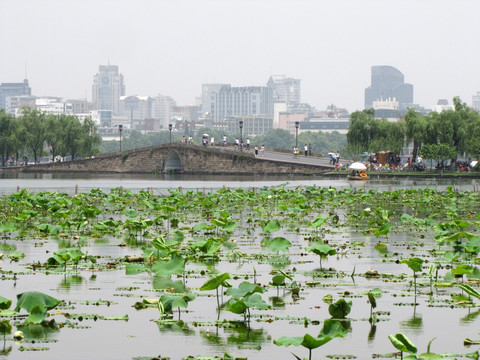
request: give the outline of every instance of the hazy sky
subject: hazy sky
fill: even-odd
[[[425,107],[432,107],[440,97],[450,99],[458,95],[468,105],[480,87],[480,0],[66,0],[0,0],[0,82],[19,82],[23,80],[26,67],[33,95],[49,95],[70,98],[92,98],[91,85],[99,64],[116,64],[124,76],[127,95],[170,95],[179,105],[192,104],[201,93],[201,83],[229,83],[233,86],[265,85],[270,75],[281,74],[301,79],[302,100],[322,110],[332,103],[352,111],[363,109],[365,88],[370,85],[370,73],[372,65],[392,65],[404,73],[405,82],[414,84],[414,101]]]

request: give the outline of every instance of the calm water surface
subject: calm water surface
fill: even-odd
[[[178,188],[180,187],[187,190],[212,191],[223,187],[236,188],[260,188],[266,186],[274,186],[283,185],[288,187],[305,186],[311,186],[344,188],[348,187],[380,190],[384,191],[405,188],[423,188],[427,187],[440,189],[444,189],[448,186],[454,186],[460,190],[477,190],[480,183],[479,179],[415,179],[403,177],[383,178],[372,178],[367,181],[350,180],[346,178],[346,173],[344,178],[320,176],[290,176],[286,175],[276,176],[250,176],[234,175],[230,176],[220,175],[175,175],[115,174],[110,175],[84,174],[73,173],[69,174],[0,174],[0,193],[10,193],[19,189],[28,189],[35,192],[42,191],[60,191],[72,194],[76,189],[80,192],[90,191],[94,187],[108,192],[111,188],[121,187],[135,191],[153,189],[156,194],[167,193],[167,189]]]
[[[462,346],[463,339],[468,337],[478,340],[479,308],[449,308],[451,289],[434,289],[432,295],[427,282],[420,287],[416,298],[407,282],[388,281],[382,278],[349,277],[354,270],[357,275],[375,267],[380,273],[410,274],[407,266],[381,260],[383,256],[376,248],[379,238],[348,229],[344,232],[328,235],[331,242],[364,242],[363,246],[349,253],[325,259],[322,265],[346,272],[345,278],[319,279],[311,275],[312,269],[318,268],[318,255],[301,253],[308,244],[303,235],[289,229],[284,235],[294,244],[289,252],[289,263],[277,265],[265,261],[256,263],[223,261],[214,266],[220,272],[231,272],[240,276],[235,286],[246,276],[251,282],[254,264],[258,282],[268,285],[273,270],[296,268],[295,280],[303,283],[319,281],[319,286],[304,286],[298,301],[287,292],[271,288],[262,296],[273,308],[265,312],[254,310],[250,328],[216,328],[213,323],[217,317],[214,291],[204,293],[197,290],[206,279],[195,275],[195,271],[206,269],[205,265],[189,263],[187,268],[194,273],[186,279],[186,287],[199,295],[181,315],[190,328],[158,325],[153,321],[160,317],[157,309],[136,311],[132,305],[143,298],[158,298],[156,280],[146,273],[126,277],[124,268],[94,271],[84,269],[78,273],[59,274],[27,271],[28,265],[37,262],[44,263],[60,246],[60,240],[33,239],[4,241],[1,252],[8,254],[8,245],[26,254],[17,264],[4,257],[0,266],[8,274],[0,283],[0,296],[12,299],[23,291],[38,290],[70,302],[72,307],[58,310],[57,318],[64,321],[64,313],[100,314],[104,316],[128,316],[129,321],[71,320],[76,326],[38,333],[23,329],[27,336],[25,347],[47,347],[46,351],[20,351],[20,345],[8,339],[0,356],[0,360],[57,359],[135,359],[139,357],[170,356],[172,360],[192,355],[222,355],[227,352],[253,360],[274,359],[293,359],[291,351],[303,358],[308,354],[303,347],[276,347],[272,340],[284,336],[318,335],[321,325],[304,324],[303,318],[322,321],[328,318],[328,305],[321,300],[325,295],[352,300],[351,330],[345,339],[336,339],[313,352],[313,359],[326,359],[335,354],[343,358],[369,359],[372,355],[395,351],[387,336],[403,331],[419,348],[419,353],[425,352],[428,341],[436,336],[431,350],[439,353],[475,351]],[[179,188],[210,191],[226,186],[233,188],[261,187],[274,185],[351,187],[384,190],[401,188],[434,187],[441,189],[451,185],[463,190],[478,188],[477,180],[426,179],[416,180],[405,178],[373,179],[363,182],[335,178],[315,177],[190,176],[126,175],[104,176],[53,174],[20,174],[0,177],[0,193],[10,193],[18,189],[61,191],[71,193],[99,188],[105,191],[121,186],[133,190],[151,189],[160,194],[171,188]],[[104,263],[128,256],[139,256],[143,254],[140,246],[119,246],[125,239],[89,239],[89,245],[83,248]],[[404,233],[392,234],[389,239],[389,249],[404,258],[413,253],[408,241],[420,241],[419,237],[406,239]],[[379,287],[383,290],[376,311],[383,312],[374,328],[367,321],[370,311],[365,292]],[[268,252],[258,246],[259,230],[251,235],[240,231],[236,235],[240,252]],[[420,240],[426,244],[415,252],[415,256],[428,256],[427,250],[435,245],[432,236]],[[221,310],[220,319],[241,320],[240,316]],[[93,306],[86,302],[110,301],[111,305]],[[15,271],[19,273],[18,280],[11,276]],[[201,326],[193,326],[194,322],[206,322]],[[276,319],[270,323],[261,316]],[[173,276],[172,281],[182,281]]]

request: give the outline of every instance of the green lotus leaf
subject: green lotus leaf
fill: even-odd
[[[244,304],[249,308],[256,308],[260,310],[265,310],[270,308],[270,306],[262,299],[261,295],[260,295],[256,293],[256,294],[247,295],[242,299]]]
[[[423,261],[424,260],[416,257],[408,259],[404,260],[403,260],[399,263],[406,264],[412,271],[416,272],[420,272],[422,269]]]
[[[19,229],[17,227],[14,223],[10,222],[6,222],[1,224],[0,225],[0,232],[4,232],[5,233],[9,232],[13,232]]]
[[[146,266],[142,264],[132,263],[127,263],[125,267],[126,275],[135,275],[140,273],[145,272],[149,270]]]
[[[12,330],[12,326],[9,320],[5,319],[1,319],[3,320],[0,320],[0,334],[5,334],[3,335],[10,334]]]
[[[262,228],[263,232],[268,234],[269,233],[275,232],[279,230],[280,230],[281,226],[279,221],[275,219],[276,220],[272,220],[268,221],[265,225],[262,225]]]
[[[240,284],[238,288],[230,288],[226,291],[226,295],[231,296],[236,299],[239,299],[247,295],[255,293],[264,293],[265,289],[255,284],[250,283],[250,282],[245,281]]]
[[[201,291],[218,289],[217,288],[226,280],[231,278],[231,275],[228,273],[222,273],[206,281],[200,288]]]
[[[452,274],[457,275],[462,275],[469,274],[473,273],[474,269],[471,265],[464,264],[456,267],[451,270]]]
[[[14,310],[17,312],[22,308],[31,314],[26,320],[26,323],[40,323],[44,319],[47,314],[47,311],[52,309],[56,307],[61,301],[50,296],[40,292],[33,291],[29,291],[17,295],[17,304]]]
[[[242,314],[246,312],[247,307],[243,301],[238,299],[232,298],[227,302],[225,309],[236,314]]]
[[[154,263],[152,267],[152,271],[154,272],[156,276],[163,277],[167,277],[173,274],[182,274],[185,269],[185,259],[175,253],[170,260],[159,260]]]
[[[0,297],[0,309],[3,310],[9,309],[11,305],[12,301],[13,300],[10,300],[1,296]]]
[[[350,313],[352,305],[352,301],[348,301],[348,302],[344,299],[339,299],[337,302],[330,304],[328,309],[329,313],[333,318],[342,319],[344,318]]]
[[[124,211],[123,209],[123,214],[128,217],[131,218],[136,218],[138,216],[138,212],[134,209],[125,209]]]
[[[329,245],[327,244],[315,244],[314,246],[307,248],[307,252],[308,251],[312,252],[319,256],[324,257],[331,255],[335,255],[336,254],[336,250]]]
[[[394,336],[395,335],[389,335],[389,338],[394,347],[399,350],[403,352],[407,352],[411,354],[415,354],[417,353],[417,349],[413,343],[403,334],[402,333],[398,333]]]
[[[283,237],[275,237],[275,238],[268,240],[266,245],[268,249],[272,250],[273,251],[282,251],[287,252],[290,246],[292,245],[290,241]]]
[[[468,285],[464,284],[460,284],[459,287],[461,289],[469,295],[478,299],[480,299],[480,293],[475,290],[475,289]]]
[[[276,274],[272,279],[272,284],[275,286],[280,286],[284,284],[285,282],[285,275],[281,274]]]

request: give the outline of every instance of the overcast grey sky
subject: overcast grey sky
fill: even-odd
[[[370,68],[374,65],[392,65],[405,75],[405,82],[414,84],[414,101],[426,107],[432,107],[440,97],[450,99],[458,95],[468,105],[480,87],[480,0],[77,0],[0,0],[0,82],[19,82],[23,80],[27,63],[27,75],[34,95],[49,95],[70,98],[92,98],[91,84],[100,64],[116,64],[124,76],[127,95],[171,95],[179,105],[192,104],[200,94],[202,83],[229,83],[233,86],[264,85],[272,73],[302,79],[302,101],[321,109],[332,103],[352,111],[363,108],[365,88],[370,85]]]

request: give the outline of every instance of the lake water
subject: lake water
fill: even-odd
[[[38,326],[15,326],[27,335],[23,344],[14,344],[9,334],[0,355],[0,360],[59,359],[153,359],[160,355],[179,360],[189,355],[222,356],[226,352],[251,360],[278,359],[293,359],[291,351],[303,358],[308,354],[303,347],[277,347],[272,340],[285,336],[317,335],[322,326],[305,320],[322,322],[329,317],[324,297],[328,295],[354,301],[348,324],[351,328],[346,338],[336,339],[313,352],[314,359],[368,359],[374,355],[395,352],[387,336],[403,331],[419,348],[419,353],[425,352],[428,341],[436,336],[432,351],[440,353],[465,353],[476,350],[463,347],[462,340],[469,337],[477,341],[480,312],[477,307],[453,307],[450,299],[453,289],[431,288],[424,273],[416,296],[410,284],[411,276],[408,266],[381,259],[409,258],[414,254],[432,260],[428,250],[436,246],[432,234],[413,232],[407,227],[393,231],[388,240],[389,258],[377,247],[379,241],[387,241],[345,225],[339,229],[331,227],[324,237],[332,244],[348,244],[348,252],[323,260],[323,267],[336,269],[339,275],[335,277],[318,277],[318,256],[304,250],[310,243],[305,237],[311,233],[305,228],[299,232],[288,226],[282,234],[293,243],[285,262],[276,261],[275,254],[260,246],[261,230],[258,225],[251,225],[238,213],[239,229],[233,234],[240,253],[258,254],[258,258],[242,261],[231,261],[226,248],[219,263],[211,265],[192,262],[187,265],[189,272],[184,285],[198,296],[181,315],[184,324],[157,324],[160,315],[157,309],[134,310],[133,304],[145,298],[158,298],[163,285],[148,273],[126,276],[124,266],[119,265],[119,258],[142,255],[142,244],[125,244],[125,238],[89,238],[81,249],[98,258],[98,264],[93,271],[86,263],[76,274],[70,265],[66,273],[31,269],[31,263],[45,263],[52,253],[65,246],[66,239],[29,238],[4,240],[0,251],[5,254],[0,262],[1,282],[0,295],[16,302],[15,296],[24,291],[39,290],[66,301],[67,305],[52,312],[52,317],[66,324],[62,329],[50,329]],[[425,187],[445,188],[450,185],[463,190],[472,190],[478,186],[476,179],[414,179],[404,178],[372,179],[363,182],[331,177],[268,177],[157,175],[113,175],[19,174],[19,176],[3,176],[0,180],[0,192],[10,193],[19,188],[36,192],[44,190],[72,193],[97,188],[107,191],[120,186],[135,191],[152,188],[159,195],[171,187],[210,192],[223,187],[238,188],[260,188],[273,185],[360,188],[382,190]],[[296,280],[304,285],[299,298],[293,298],[288,290],[271,288],[262,296],[271,307],[268,311],[254,310],[250,327],[240,324],[236,327],[215,326],[215,319],[242,320],[239,316],[222,309],[217,315],[214,291],[202,292],[198,289],[208,277],[201,275],[200,270],[228,272],[239,276],[232,282],[236,287],[244,278],[252,282],[254,273],[258,282],[267,287],[275,270],[293,271]],[[378,322],[372,327],[368,321],[370,309],[365,293],[375,287],[383,290],[382,296],[377,301]],[[373,268],[384,274],[396,274],[404,277],[367,278],[361,275]],[[109,318],[128,315],[128,321],[93,320],[95,313]],[[18,262],[10,261],[7,256],[14,250],[24,252],[25,257]],[[202,221],[194,210],[186,227]],[[174,276],[167,287],[182,286],[182,278]],[[108,263],[118,263],[116,268],[107,267]],[[350,244],[364,243],[357,247]]]
[[[186,190],[190,190],[210,192],[224,187],[233,188],[261,188],[267,186],[276,186],[283,185],[287,187],[308,186],[326,187],[375,189],[381,191],[386,191],[405,188],[435,188],[442,190],[449,186],[454,186],[460,190],[476,191],[479,187],[480,179],[462,178],[453,179],[449,178],[411,178],[399,176],[384,178],[372,178],[368,180],[350,180],[345,177],[331,176],[303,176],[293,175],[269,176],[263,175],[259,176],[235,175],[230,176],[167,174],[163,175],[127,174],[113,174],[107,175],[70,173],[72,174],[36,174],[21,173],[17,174],[0,174],[0,194],[11,193],[19,189],[28,189],[34,192],[43,191],[59,191],[72,194],[76,191],[81,192],[89,191],[93,188],[98,188],[106,192],[113,188],[121,187],[135,191],[153,189],[155,194],[166,194],[168,189],[181,187]]]

